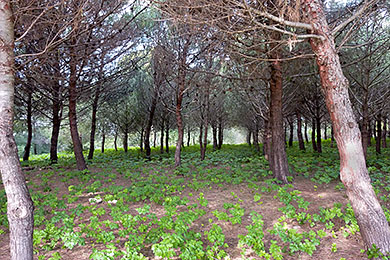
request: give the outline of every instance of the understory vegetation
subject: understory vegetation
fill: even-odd
[[[104,154],[96,152],[93,160],[89,161],[89,170],[77,171],[73,155],[61,153],[57,165],[50,165],[48,155],[32,156],[28,164],[23,162],[28,184],[35,207],[34,216],[35,226],[33,239],[35,256],[40,259],[210,259],[306,259],[316,256],[320,259],[360,259],[380,257],[380,252],[374,247],[366,250],[359,234],[359,227],[346,197],[344,188],[339,179],[339,160],[336,148],[330,148],[330,142],[325,141],[322,155],[309,150],[301,151],[295,146],[287,149],[292,184],[282,185],[272,177],[267,161],[252,148],[247,145],[225,145],[221,150],[209,153],[204,161],[199,160],[199,146],[184,147],[181,167],[175,168],[173,154],[159,154],[157,150],[153,150],[151,160],[145,160],[139,149],[131,149],[127,154],[122,151],[107,150]],[[384,209],[388,221],[390,221],[390,174],[389,148],[377,156],[370,147],[367,164],[374,189]],[[8,229],[5,192],[0,188],[0,245],[8,243]]]

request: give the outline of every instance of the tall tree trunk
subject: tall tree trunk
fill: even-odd
[[[335,47],[334,40],[327,23],[325,14],[321,5],[317,0],[304,0],[305,9],[308,13],[309,19],[313,27],[313,33],[323,36],[322,40],[314,39],[310,39],[311,46],[315,54],[326,102],[333,124],[335,132],[335,138],[338,146],[340,157],[340,174],[341,180],[346,188],[347,194],[352,206],[359,225],[362,237],[368,247],[371,247],[374,243],[384,255],[390,251],[390,228],[381,206],[378,201],[371,185],[365,161],[361,140],[361,135],[352,108],[348,93],[348,81],[343,74],[337,52]]]
[[[251,140],[252,132],[249,127],[247,130],[247,136],[246,137],[247,143],[250,147],[252,145]]]
[[[327,140],[328,139],[327,130],[327,124],[325,120],[324,123],[324,139]]]
[[[151,156],[150,137],[150,135],[153,123],[155,112],[157,105],[159,94],[160,85],[156,85],[155,83],[154,88],[153,95],[150,108],[149,115],[145,130],[145,136],[144,141],[145,139],[144,145],[145,143],[146,158],[150,160]]]
[[[127,153],[128,151],[128,130],[126,129],[125,128],[123,140],[123,144],[124,152]]]
[[[188,125],[187,134],[187,147],[191,146],[190,145],[191,135],[191,130],[189,126]]]
[[[287,178],[289,174],[286,150],[285,143],[285,138],[283,130],[282,97],[282,68],[277,51],[273,51],[272,59],[276,61],[271,62],[271,78],[270,83],[271,93],[270,97],[271,101],[270,108],[270,120],[272,132],[271,133],[272,137],[271,152],[271,169],[275,177],[283,183],[288,183]]]
[[[376,135],[376,152],[377,154],[381,154],[381,148],[382,132],[382,125],[381,114],[378,114],[376,122],[377,122]]]
[[[165,122],[166,122],[165,133],[165,143],[166,149],[165,147],[166,153],[169,153],[169,129],[170,131],[169,126],[169,118],[167,118]]]
[[[13,133],[14,90],[14,53],[14,31],[11,7],[9,1],[0,0],[0,37],[1,41],[0,56],[0,169],[2,180],[7,198],[7,215],[9,223],[10,237],[10,248],[11,260],[33,260],[33,205],[19,161],[17,147]]]
[[[289,147],[292,147],[293,145],[293,135],[294,129],[293,120],[291,119],[292,120],[288,120],[289,128],[290,132],[289,133],[289,143],[288,141]]]
[[[224,129],[223,128],[223,120],[221,115],[218,119],[218,150],[220,150],[222,148],[224,136],[223,133]]]
[[[308,134],[308,120],[306,117],[305,119],[304,134],[306,143],[309,143]]]
[[[33,131],[32,120],[32,92],[30,89],[28,93],[27,106],[27,125],[28,133],[26,145],[24,149],[23,160],[24,161],[28,161],[29,159],[31,147]]]
[[[103,129],[102,136],[101,151],[101,153],[104,153],[105,149],[105,140],[106,136],[104,131]]]
[[[212,125],[212,129],[213,141],[213,151],[216,151],[218,147],[217,133],[217,129],[216,125]]]
[[[184,134],[184,129],[182,117],[182,107],[183,97],[185,89],[186,79],[186,61],[189,48],[189,40],[187,40],[180,55],[179,64],[178,80],[177,85],[178,83],[178,91],[176,99],[176,110],[175,112],[176,116],[176,120],[178,132],[178,137],[176,145],[175,156],[175,167],[181,166],[181,152]]]
[[[297,122],[297,134],[299,146],[300,151],[301,150],[305,150],[305,146],[302,134],[302,120],[301,115],[299,111],[296,112]]]
[[[255,129],[253,133],[253,144],[257,152],[260,152],[259,139],[258,134],[259,136],[259,130],[257,125],[256,124]]]
[[[383,118],[383,123],[382,138],[382,148],[387,148],[387,142],[386,138],[387,134],[387,118],[386,114]]]
[[[90,145],[88,157],[89,160],[92,160],[95,148],[95,139],[97,115],[98,106],[100,95],[101,90],[100,89],[101,87],[99,83],[96,88],[95,94],[94,101],[92,105],[92,111],[91,126],[90,141]]]
[[[140,144],[139,142],[140,146],[140,152],[142,153],[144,149],[143,145],[144,143],[145,136],[144,135],[145,130],[143,126],[141,129],[140,138]]]
[[[371,139],[373,135],[373,132],[371,120],[369,120],[368,123],[368,145],[369,147],[372,146],[372,141]]]
[[[153,148],[156,148],[157,137],[157,133],[154,129],[153,134]]]
[[[114,147],[115,151],[118,151],[117,141],[118,135],[117,131],[116,133],[115,131],[114,140]]]
[[[312,143],[313,151],[317,151],[317,144],[315,139],[316,135],[316,125],[315,121],[316,122],[314,117],[313,116],[312,123],[312,130],[311,139]]]
[[[321,118],[317,115],[316,119],[316,123],[317,131],[316,130],[317,138],[317,151],[318,153],[322,153],[322,146],[321,129]]]
[[[70,47],[70,59],[69,63],[70,67],[69,93],[69,117],[70,129],[72,140],[75,157],[78,170],[83,170],[88,169],[84,158],[82,144],[80,140],[77,123],[76,109],[77,93],[77,76],[76,59],[77,55],[73,47]],[[73,45],[76,43],[73,41]]]
[[[163,154],[164,152],[164,119],[162,119],[160,127],[161,127],[160,134],[160,153]]]

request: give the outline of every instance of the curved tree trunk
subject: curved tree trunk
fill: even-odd
[[[385,254],[390,251],[390,228],[380,204],[371,185],[365,161],[361,140],[361,135],[352,108],[348,93],[348,87],[349,83],[343,74],[332,35],[327,24],[326,17],[321,5],[317,0],[304,0],[305,7],[313,28],[313,33],[323,36],[323,40],[311,39],[310,42],[313,50],[316,55],[316,59],[319,70],[323,91],[325,95],[326,103],[333,123],[335,134],[335,138],[338,146],[340,157],[340,174],[341,180],[346,188],[347,194],[355,213],[360,229],[362,237],[368,247],[370,247],[374,244]]]
[[[14,31],[11,7],[9,1],[0,0],[0,37],[2,46],[0,49],[0,163],[1,175],[7,198],[7,215],[9,223],[10,237],[10,250],[11,260],[33,260],[33,205],[19,161],[17,147],[13,134],[14,89],[14,76],[13,72],[14,56]]]
[[[76,85],[77,83],[77,75],[76,64],[75,57],[76,59],[76,54],[72,46],[70,49],[70,69],[69,92],[69,115],[70,129],[72,140],[75,157],[78,170],[83,170],[87,169],[87,167],[83,154],[82,144],[80,138],[78,130],[77,121],[76,111],[77,91]]]
[[[29,91],[28,95],[27,106],[27,125],[28,133],[26,145],[24,149],[23,160],[24,161],[28,161],[29,159],[31,147],[33,131],[32,120],[32,91]]]
[[[115,131],[114,142],[114,147],[115,151],[118,151],[117,141],[118,135],[117,131],[116,133]]]

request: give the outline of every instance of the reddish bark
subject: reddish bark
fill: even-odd
[[[285,140],[283,123],[282,104],[282,70],[277,51],[274,51],[274,60],[271,64],[271,76],[270,85],[271,93],[270,97],[271,101],[270,108],[270,119],[272,140],[271,147],[271,155],[270,159],[272,162],[270,165],[275,178],[279,180],[283,183],[288,183],[287,178],[289,174],[286,150],[285,145]]]
[[[317,0],[305,0],[304,3],[307,14],[313,28],[312,32],[323,37],[322,40],[312,38],[310,42],[313,50],[316,55],[316,59],[320,75],[322,86],[326,101],[333,125],[340,156],[340,174],[341,180],[346,188],[347,194],[355,213],[356,218],[360,227],[362,237],[368,247],[370,247],[374,244],[380,249],[382,253],[386,253],[390,251],[390,228],[383,211],[378,201],[371,185],[365,161],[364,154],[361,142],[361,135],[356,121],[354,115],[348,93],[348,82],[343,74],[335,46],[333,37],[327,23],[325,14],[321,5]]]
[[[70,49],[70,63],[69,61],[70,68],[69,91],[69,117],[70,129],[73,146],[76,162],[78,170],[83,170],[88,169],[83,155],[83,151],[78,130],[77,121],[76,109],[77,93],[77,82],[76,53],[72,46]]]

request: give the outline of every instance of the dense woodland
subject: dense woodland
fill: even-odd
[[[208,214],[219,220],[241,225],[241,217],[254,220],[238,241],[239,246],[253,251],[248,255],[242,250],[238,259],[297,259],[296,251],[312,256],[323,237],[334,235],[332,219],[337,215],[345,225],[334,222],[351,235],[358,233],[368,256],[384,258],[390,251],[389,173],[390,99],[390,3],[385,0],[334,1],[306,0],[285,1],[277,0],[252,1],[242,0],[130,0],[12,1],[0,0],[0,170],[2,175],[0,233],[9,234],[9,248],[11,259],[61,259],[58,242],[71,251],[84,245],[93,232],[89,234],[85,225],[79,225],[84,235],[77,235],[75,229],[61,229],[72,238],[49,237],[48,227],[54,228],[59,222],[46,223],[43,218],[61,218],[61,203],[46,205],[57,209],[54,213],[43,207],[44,197],[54,193],[62,194],[71,209],[84,193],[93,194],[90,219],[106,214],[95,209],[103,201],[95,196],[104,192],[104,201],[121,201],[116,207],[134,207],[141,217],[132,219],[143,227],[144,231],[123,233],[130,224],[112,213],[115,206],[110,206],[112,219],[104,225],[112,230],[119,230],[120,237],[134,242],[118,242],[114,249],[104,237],[93,241],[108,246],[95,248],[84,259],[156,259],[224,259],[238,252],[221,249],[238,246],[225,242],[221,227],[209,220],[201,224],[211,226],[202,238],[195,232],[184,235],[191,225]],[[239,206],[242,201],[252,210],[256,205],[240,199],[236,192],[257,202],[263,197],[278,198],[284,203],[280,224],[287,218],[309,228],[305,234],[277,225],[270,233],[291,235],[273,240],[263,233],[263,217]],[[336,215],[330,218],[322,210],[315,221],[297,187],[313,180],[315,193],[322,184],[324,193],[335,188],[349,199],[328,210]],[[193,194],[206,187],[221,189],[237,189],[225,206],[212,212],[202,208],[212,203],[212,193],[201,192],[195,200]],[[245,131],[247,145],[229,146],[227,137]],[[81,211],[72,215],[73,225],[88,207],[74,206]],[[53,183],[67,182],[66,194]],[[321,259],[349,259],[347,254],[326,258],[321,254]],[[167,214],[161,217],[154,210],[161,205]],[[290,245],[290,251],[277,244],[280,240]],[[123,186],[121,191],[110,186],[110,181]],[[179,220],[188,225],[186,231],[180,231]],[[141,189],[144,195],[131,194],[133,188]],[[297,203],[299,209],[292,213],[290,206]],[[133,186],[126,188],[124,175]],[[113,253],[120,245],[124,248],[119,254]],[[166,217],[177,222],[161,222]],[[188,202],[177,194],[189,196]],[[130,198],[120,197],[128,191]],[[332,245],[332,252],[337,253],[337,247]],[[318,176],[321,170],[329,175]],[[179,211],[185,205],[189,211]],[[45,196],[36,195],[39,189]],[[56,242],[48,247],[49,240]],[[295,242],[298,248],[291,249]]]

